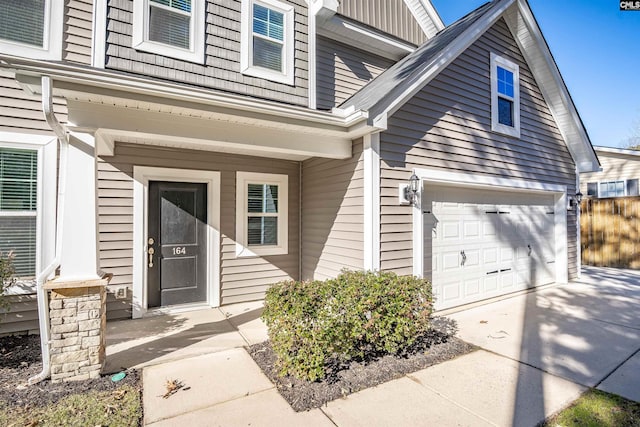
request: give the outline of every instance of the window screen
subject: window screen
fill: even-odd
[[[278,245],[278,185],[258,184],[248,184],[247,203],[248,210],[247,221],[247,245]]]
[[[0,0],[0,38],[8,41],[27,44],[31,46],[44,47],[44,24],[46,0]]]
[[[32,150],[0,149],[0,251],[5,254],[11,251],[15,255],[14,264],[17,276],[22,277],[35,276],[36,246],[36,212],[37,190],[37,152]]]
[[[149,5],[149,40],[181,48],[190,49],[191,32],[191,0],[150,0]]]

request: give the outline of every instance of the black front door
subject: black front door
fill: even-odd
[[[206,301],[207,245],[207,207],[206,184],[191,183],[161,182],[154,181],[149,183],[147,262],[148,270],[148,307],[154,307]]]

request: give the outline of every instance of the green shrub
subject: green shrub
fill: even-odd
[[[0,252],[0,310],[9,310],[9,304],[5,297],[6,290],[12,283],[12,279],[15,272],[13,261],[13,254],[14,253],[10,252],[6,255]],[[0,321],[1,321],[3,316],[0,316]]]
[[[343,271],[337,278],[324,281],[283,282],[273,286],[267,291],[263,319],[267,325],[272,347],[278,358],[278,366],[282,375],[290,374],[303,379],[314,381],[325,377],[328,364],[334,362],[340,363],[374,354],[396,354],[410,347],[417,338],[428,331],[433,302],[430,282],[412,276],[401,276],[388,272],[359,272]]]

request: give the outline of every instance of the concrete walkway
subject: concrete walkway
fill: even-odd
[[[259,318],[260,304],[244,304],[186,314],[108,323],[107,360],[111,369],[134,366],[143,367],[145,425],[234,426],[238,425],[267,426],[405,426],[435,425],[440,426],[532,426],[566,406],[588,388],[593,386],[640,401],[640,276],[637,272],[586,268],[582,280],[566,285],[553,287],[466,310],[447,316],[459,322],[459,337],[480,347],[478,351],[332,402],[321,408],[296,414],[284,400],[242,347],[266,339],[266,331]],[[168,398],[163,398],[166,380],[180,380],[185,388]]]

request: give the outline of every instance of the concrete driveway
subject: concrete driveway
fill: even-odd
[[[583,270],[582,278],[567,285],[556,286],[456,313],[447,317],[457,320],[460,338],[484,349],[539,369],[519,379],[517,387],[525,389],[536,383],[543,391],[542,372],[550,373],[580,385],[594,387],[640,401],[640,273],[627,270],[588,267]],[[516,390],[516,399],[520,395]]]

